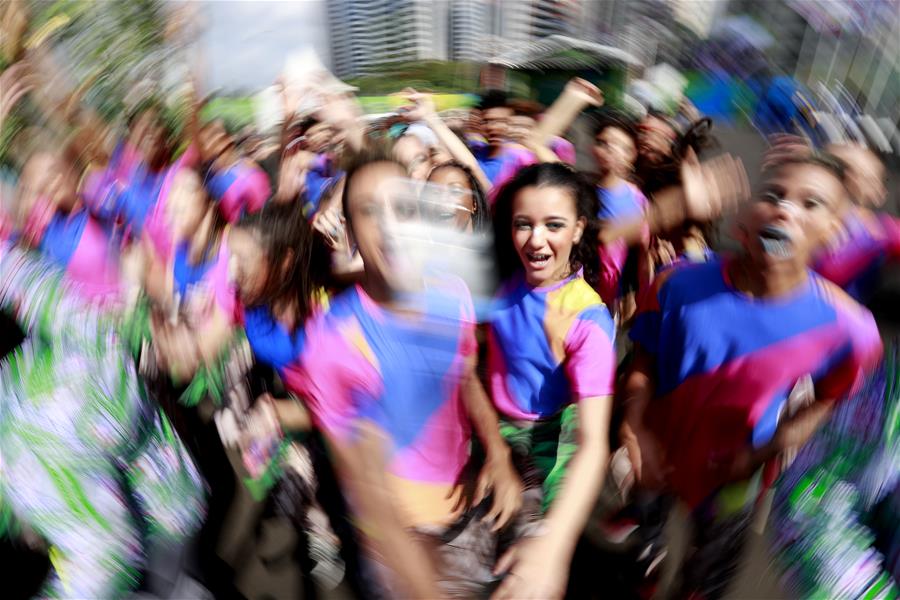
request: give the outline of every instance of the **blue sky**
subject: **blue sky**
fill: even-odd
[[[239,88],[260,89],[272,83],[280,72],[289,53],[311,46],[315,49],[326,66],[330,65],[328,41],[326,4],[321,0],[260,0],[213,0],[204,3],[206,30],[201,44],[204,68],[210,88]]]

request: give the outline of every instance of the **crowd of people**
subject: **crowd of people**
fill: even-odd
[[[351,94],[305,85],[320,107],[295,115],[297,87],[283,80],[284,117],[276,137],[229,131],[221,121],[203,122],[196,99],[187,126],[176,138],[152,96],[133,107],[122,138],[106,152],[98,120],[69,110],[61,136],[28,139],[12,201],[0,215],[0,305],[24,335],[3,340],[0,504],[5,536],[18,547],[46,550],[51,565],[40,593],[53,598],[184,597],[180,574],[189,573],[199,594],[240,598],[233,568],[216,552],[241,480],[269,514],[283,515],[300,539],[294,558],[310,598],[341,584],[356,597],[554,598],[599,596],[721,598],[733,584],[754,518],[771,497],[769,549],[787,592],[796,597],[895,598],[900,588],[900,409],[896,346],[885,342],[866,303],[886,266],[900,257],[900,221],[879,209],[887,196],[879,155],[853,142],[817,148],[792,135],[773,139],[754,193],[740,160],[722,152],[709,159],[711,122],[685,107],[676,115],[650,110],[639,118],[606,108],[599,88],[574,78],[549,108],[488,90],[474,109],[441,116],[429,95],[407,88],[402,110],[368,120]],[[638,539],[615,593],[579,556],[584,529],[591,523],[610,538]],[[689,513],[689,551],[670,570],[681,575],[663,589],[661,572],[669,561],[664,525],[676,505]],[[8,113],[31,89],[22,68],[3,72],[1,108]],[[572,128],[590,126],[592,171],[576,171]]]

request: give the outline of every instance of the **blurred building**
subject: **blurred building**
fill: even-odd
[[[787,0],[783,2],[757,2],[753,0],[733,0],[729,5],[729,13],[749,16],[766,30],[775,41],[764,50],[772,72],[791,76],[815,91],[824,111],[845,112],[851,115],[866,115],[880,122],[878,127],[893,135],[900,120],[900,13],[894,0]]]
[[[367,73],[377,66],[391,63],[424,60],[447,60],[447,2],[439,0],[330,0],[327,4],[333,71],[341,78],[360,76]]]

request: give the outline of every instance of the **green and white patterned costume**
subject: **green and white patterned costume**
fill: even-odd
[[[14,314],[30,338],[0,365],[0,451],[2,471],[0,482],[0,526],[23,522],[47,540],[54,569],[43,592],[49,597],[110,598],[122,596],[135,587],[144,552],[153,538],[177,541],[192,535],[203,519],[204,491],[197,470],[164,416],[148,399],[126,345],[121,341],[113,313],[89,304],[62,281],[62,273],[37,256],[6,244],[0,246],[0,307]]]

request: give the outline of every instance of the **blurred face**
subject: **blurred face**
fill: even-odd
[[[542,287],[560,281],[571,274],[570,261],[573,246],[580,241],[585,225],[585,218],[578,218],[575,200],[569,191],[562,187],[526,187],[518,193],[513,202],[512,235],[514,245],[524,268],[526,280],[531,286]]]
[[[208,199],[199,176],[195,171],[188,169],[183,169],[175,175],[166,208],[167,217],[174,236],[177,240],[182,241],[190,239],[199,228],[209,207]]]
[[[347,219],[367,274],[375,275],[393,287],[399,287],[400,273],[395,261],[399,258],[392,251],[392,242],[389,232],[395,224],[417,220],[418,208],[415,198],[404,192],[409,190],[402,182],[406,174],[400,165],[389,162],[371,163],[358,170],[347,184]]]
[[[164,130],[160,125],[157,113],[153,110],[147,110],[142,113],[137,120],[133,129],[131,141],[147,163],[153,168],[158,168],[164,165],[167,157],[166,142]]]
[[[29,191],[28,197],[35,199],[39,197],[46,199],[54,207],[63,212],[71,212],[78,204],[76,174],[73,169],[58,157],[49,153],[42,153],[31,158],[23,170],[22,177],[23,186]]]
[[[482,111],[482,126],[484,133],[489,145],[493,147],[498,147],[508,138],[509,122],[513,114],[513,110],[505,107],[495,107]]]
[[[514,115],[509,118],[509,128],[508,135],[511,139],[520,140],[527,137],[535,126],[535,121],[532,117],[521,115]]]
[[[624,177],[631,172],[637,154],[633,138],[620,128],[609,126],[601,130],[596,136],[592,152],[598,167],[602,175],[613,174],[619,177]]]
[[[306,143],[309,150],[316,153],[324,152],[332,142],[333,133],[330,127],[324,123],[317,123],[309,128],[306,133]]]
[[[216,121],[201,130],[200,135],[200,141],[201,150],[208,160],[213,160],[219,157],[230,147],[234,144],[234,140],[226,131],[221,121]]]
[[[638,135],[638,151],[643,158],[651,163],[661,162],[665,159],[672,156],[672,145],[676,140],[676,133],[665,121],[653,116],[648,116],[641,123]]]
[[[876,155],[861,145],[830,145],[827,149],[830,153],[844,162],[846,166],[847,189],[851,200],[860,205],[871,207],[879,207],[883,205],[887,196],[887,191],[885,185],[885,167]]]
[[[264,301],[265,293],[269,286],[270,272],[270,264],[269,259],[260,241],[252,231],[236,227],[228,234],[228,244],[230,253],[229,264],[229,278],[236,286],[242,303],[248,306],[258,305]]]
[[[775,172],[767,182],[760,197],[746,209],[739,224],[741,243],[755,263],[764,268],[779,265],[789,265],[794,268],[804,268],[809,263],[812,253],[829,238],[838,222],[838,211],[845,197],[845,190],[839,179],[826,169],[817,165],[799,164],[788,164]]]
[[[404,135],[398,139],[394,146],[393,150],[394,158],[406,168],[408,176],[414,180],[423,181],[427,178],[432,166],[429,154],[424,144],[416,137],[412,135]]]
[[[473,232],[473,217],[475,209],[473,191],[470,186],[468,178],[462,170],[454,167],[437,168],[431,175],[428,182],[440,186],[441,197],[436,199],[438,206],[435,217],[438,222],[445,223],[452,223],[455,228],[461,231]]]

